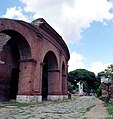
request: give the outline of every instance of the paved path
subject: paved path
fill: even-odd
[[[16,106],[4,106],[4,108],[0,108],[0,119],[87,119],[84,116],[85,112],[87,111],[96,104],[96,102],[98,103],[95,107],[95,108],[99,108],[96,106],[99,104],[100,106],[100,102],[97,102],[97,98],[96,100],[95,97],[91,96],[85,96],[81,97],[77,97],[76,99],[72,99],[67,101],[51,102],[46,102],[39,104],[34,105],[26,107],[21,107],[17,108]],[[93,119],[86,115],[85,115],[89,119]],[[92,118],[95,119],[104,119],[102,118]],[[95,113],[95,110],[91,112]],[[104,112],[105,111],[101,112],[104,113]]]
[[[88,112],[84,115],[84,118],[87,119],[106,119],[107,115],[108,117],[108,113],[106,109],[106,108],[101,100],[97,100],[96,105]]]

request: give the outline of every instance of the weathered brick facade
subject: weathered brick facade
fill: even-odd
[[[31,23],[24,22],[24,21],[8,19],[0,19],[0,34],[4,34],[9,35],[4,38],[0,37],[0,45],[2,45],[3,43],[2,49],[0,53],[0,86],[0,100],[6,100],[15,99],[19,102],[28,101],[28,102],[33,101],[41,101],[46,99],[49,100],[54,100],[63,99],[67,98],[68,94],[67,87],[67,74],[68,66],[67,66],[69,58],[70,58],[69,51],[65,43],[60,35],[43,19],[38,19],[34,21]],[[3,42],[6,40],[6,41],[5,45]],[[5,38],[9,38],[8,40]]]

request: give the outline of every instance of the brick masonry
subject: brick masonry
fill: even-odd
[[[0,34],[5,34],[9,36],[9,39],[4,38],[0,37],[0,45],[3,49],[0,53],[0,57],[4,64],[0,63],[0,100],[6,100],[15,99],[18,101],[28,101],[26,102],[35,101],[40,101],[45,98],[48,100],[58,99],[62,99],[67,97],[68,93],[67,86],[67,81],[68,61],[70,57],[69,51],[66,44],[65,43],[60,35],[43,19],[38,19],[34,21],[31,23],[24,22],[24,21],[8,19],[2,18],[4,19],[0,19]],[[4,40],[6,40],[6,44],[4,44]]]

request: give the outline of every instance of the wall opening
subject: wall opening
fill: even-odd
[[[44,63],[43,67],[43,71],[42,82],[42,100],[47,100],[48,90],[48,61],[46,56],[43,62],[44,62],[43,65]]]
[[[11,30],[5,30],[0,32],[0,36],[2,36],[4,33],[4,37],[0,37],[0,101],[8,101],[13,99],[16,100],[16,97],[18,93],[18,88],[22,88],[20,87],[18,87],[19,79],[19,74],[21,71],[21,75],[23,71],[20,68],[20,60],[22,60],[29,59],[31,56],[31,52],[30,47],[28,43],[24,37],[19,33],[15,31]]]
[[[20,70],[19,72],[19,68],[12,68],[12,71],[10,83],[10,90],[9,99],[16,99],[16,98],[18,91],[18,86],[19,74]]]
[[[65,76],[66,78],[65,71],[65,65],[63,61],[62,68],[62,94],[64,94],[65,90]]]
[[[0,100],[6,101],[12,99],[16,99],[16,96],[18,91],[18,87],[19,71],[19,64],[20,56],[19,49],[17,44],[14,40],[10,38],[5,45],[4,45],[2,50],[1,53],[0,52],[2,62],[5,62],[2,64],[0,64],[0,66],[2,70],[0,70],[0,78],[1,76],[0,81],[1,81],[0,86]]]
[[[55,80],[56,79],[52,79],[48,78],[53,76],[49,76],[50,74],[47,73],[49,72],[47,71],[58,69],[58,65],[56,56],[55,56],[54,52],[50,51],[48,52],[47,52],[44,58],[43,62],[43,66],[42,70],[43,68],[42,73],[42,100],[47,100],[48,94],[48,89],[50,86],[50,84],[51,80]],[[51,74],[52,75],[52,72]]]

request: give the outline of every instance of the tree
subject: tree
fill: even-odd
[[[96,79],[95,74],[92,72],[85,69],[76,69],[76,70],[69,72],[68,77],[68,81],[72,83],[75,81],[73,80],[79,81],[80,80],[93,81],[93,83]]]
[[[111,64],[107,67],[108,68],[104,70],[104,74],[106,78],[112,77],[111,76],[113,72],[113,64]]]
[[[113,72],[113,64],[111,64],[103,71],[98,73],[98,76],[102,74],[103,75],[107,78],[111,77]]]
[[[82,81],[84,85],[85,89],[84,87],[84,91],[88,92],[89,91],[90,92],[92,88],[93,92],[95,89],[95,87],[96,77],[94,73],[85,69],[76,69],[76,70],[69,72],[68,77],[68,81],[73,85],[76,87],[77,83],[77,82]]]
[[[69,81],[68,83],[68,91],[72,93],[73,93],[73,86]]]

